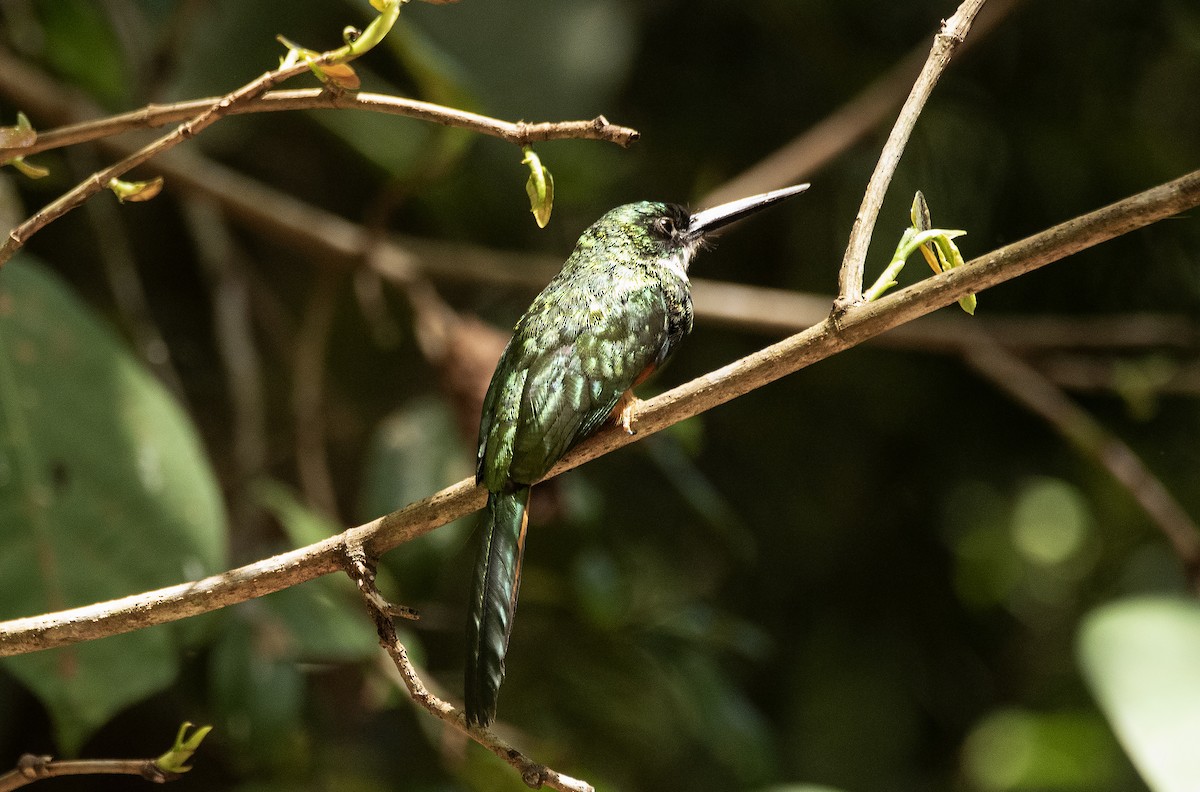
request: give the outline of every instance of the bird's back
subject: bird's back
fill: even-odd
[[[493,491],[511,483],[531,484],[544,476],[564,453],[606,421],[623,394],[668,358],[675,344],[691,327],[692,314],[688,283],[672,272],[651,264],[623,261],[617,256],[596,257],[578,249],[555,279],[538,296],[518,324],[496,370],[485,401],[480,436],[478,479]]]

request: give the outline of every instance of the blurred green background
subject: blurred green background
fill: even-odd
[[[1089,790],[1200,789],[1200,773],[1152,731],[1200,741],[1200,617],[1177,558],[1136,502],[1099,466],[953,356],[899,345],[856,348],[563,476],[534,505],[522,596],[499,707],[504,729],[537,759],[610,790]],[[312,242],[281,239],[170,178],[159,199],[121,207],[106,193],[42,232],[0,274],[0,614],[7,619],[128,594],[245,564],[397,508],[470,474],[474,426],[428,344],[430,302],[360,266],[348,269]],[[537,145],[557,184],[553,220],[543,231],[530,218],[519,149],[498,140],[391,116],[325,110],[227,118],[182,148],[375,231],[501,251],[535,283],[589,223],[613,205],[648,198],[697,204],[705,194],[808,129],[929,40],[953,2],[854,0],[556,0],[408,5],[387,42],[356,65],[366,90],[415,96],[515,121],[607,118],[642,132],[630,150],[588,140]],[[513,771],[410,705],[347,581],[329,578],[170,627],[0,662],[0,769],[25,752],[102,757],[157,756],[184,719],[216,726],[177,789],[524,789]],[[1022,2],[949,68],[918,125],[876,229],[869,273],[881,271],[921,188],[939,226],[969,230],[958,242],[967,258],[1185,173],[1200,163],[1200,15],[1193,0]],[[38,129],[53,128],[55,99],[114,111],[228,92],[278,63],[277,33],[315,49],[339,45],[341,27],[372,18],[366,1],[7,0],[0,8],[0,47],[54,82],[27,101],[28,81],[0,72],[0,125],[24,110]],[[1164,344],[1086,351],[1052,344],[1033,363],[1053,374],[1074,363],[1107,374],[1071,395],[1139,455],[1190,515],[1200,515],[1200,415],[1195,374],[1200,336],[1200,224],[1192,214],[1131,234],[980,295],[976,321],[1144,314],[1151,328],[1182,317],[1187,329]],[[810,193],[732,232],[693,267],[693,276],[832,295],[842,248],[889,121],[813,174]],[[452,699],[459,694],[473,517],[387,554],[384,592],[424,614],[404,635],[429,682]],[[509,328],[537,288],[456,270],[455,247],[440,247],[435,305]],[[11,226],[113,157],[83,145],[30,157],[52,173],[39,181],[0,171],[0,213]],[[727,364],[774,339],[699,319],[694,334],[643,397]],[[466,323],[466,362],[497,354],[496,335]],[[138,780],[52,781],[60,789],[128,789]],[[901,283],[926,276],[914,261]]]

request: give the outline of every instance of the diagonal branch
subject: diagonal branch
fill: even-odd
[[[553,476],[746,393],[946,305],[1100,243],[1200,205],[1200,171],[1196,171],[1006,246],[874,302],[849,307],[835,322],[832,318],[727,366],[642,403],[634,424],[637,434],[630,437],[617,427],[606,428],[574,450],[550,472]],[[204,579],[84,607],[0,623],[0,656],[25,653],[120,633],[196,615],[279,590],[340,569],[347,546],[362,545],[371,558],[483,506],[484,494],[469,478],[409,506],[321,542]]]
[[[707,206],[809,180],[820,169],[854,146],[880,124],[898,107],[920,73],[929,54],[922,42],[852,98],[795,138],[706,194],[698,205]],[[990,0],[971,25],[971,36],[960,44],[959,53],[977,44],[1018,7],[1022,0]]]
[[[923,68],[900,113],[870,179],[859,210],[855,218],[839,275],[839,294],[834,304],[835,314],[861,301],[865,261],[875,224],[887,190],[915,124],[940,76],[948,65],[954,53],[966,38],[974,18],[986,0],[964,0],[954,15],[943,23]]]
[[[395,608],[387,603],[375,584],[375,572],[362,546],[348,543],[346,571],[358,588],[375,625],[381,646],[393,661],[413,701],[431,714],[484,747],[513,767],[528,786],[535,789],[545,786],[565,792],[594,792],[594,788],[588,783],[560,773],[529,758],[497,735],[491,729],[468,724],[464,713],[428,690],[410,660],[406,649],[399,639],[393,618]]]
[[[90,197],[107,188],[109,182],[195,135],[229,113],[231,109],[257,97],[274,85],[296,75],[309,71],[311,63],[324,63],[330,57],[328,53],[321,58],[297,63],[267,72],[247,84],[214,102],[205,110],[170,132],[109,167],[100,170],[11,230],[0,249],[0,268],[38,231],[81,205]]]

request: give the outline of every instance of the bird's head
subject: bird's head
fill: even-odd
[[[802,184],[743,198],[693,213],[679,204],[646,201],[623,205],[609,211],[585,231],[578,244],[578,253],[602,253],[615,257],[626,257],[647,262],[657,262],[685,277],[692,259],[704,240],[719,230],[764,208],[808,189],[809,184]]]

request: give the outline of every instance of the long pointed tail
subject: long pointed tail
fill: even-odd
[[[489,493],[471,599],[471,610],[467,628],[468,652],[465,677],[465,703],[468,722],[487,726],[494,718],[499,689],[504,676],[504,658],[507,650],[518,593],[530,487],[520,487],[512,491]]]

